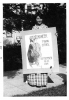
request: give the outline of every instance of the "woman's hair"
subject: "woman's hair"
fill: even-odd
[[[42,20],[43,18],[43,14],[42,14],[38,12],[36,15],[36,19],[38,15]]]

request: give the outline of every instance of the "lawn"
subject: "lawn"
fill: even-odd
[[[68,85],[64,84],[59,86],[46,89],[40,90],[26,94],[22,95],[16,95],[12,97],[18,97],[31,96],[67,96],[67,86]]]

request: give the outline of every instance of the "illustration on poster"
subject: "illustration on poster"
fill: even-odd
[[[39,61],[41,57],[41,48],[40,44],[35,41],[35,38],[30,38],[30,42],[27,55],[28,56],[28,60],[31,67],[36,64],[38,66],[39,65]]]

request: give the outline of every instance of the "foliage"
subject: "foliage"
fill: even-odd
[[[3,65],[4,63],[3,68],[4,66],[3,70],[6,71],[16,70],[22,68],[22,61],[21,50],[21,46],[19,46],[16,44],[13,44],[9,45],[3,46],[3,63],[4,61]]]
[[[3,46],[10,45],[12,44],[11,41],[7,40],[9,39],[4,39],[3,42]]]
[[[21,30],[22,24],[24,26],[25,30],[27,30],[31,27],[34,25],[32,24],[36,22],[33,20],[36,14],[36,12],[34,16],[33,14],[25,13],[25,4],[3,4],[3,13],[4,23],[3,28],[9,31],[10,31],[15,28],[17,30]],[[42,6],[43,4],[43,9],[41,10],[39,10],[39,12],[43,14],[44,18],[44,20],[45,24],[46,24],[50,27],[56,26],[57,27],[63,27],[65,25],[66,11],[66,4],[64,4],[61,6],[60,7],[60,3],[55,3],[49,4],[43,3]],[[29,7],[27,11],[29,11],[27,12],[32,11],[31,7],[30,9]],[[36,10],[34,11],[38,12],[38,9],[34,9],[33,8],[33,11]],[[35,6],[35,3],[31,4]]]
[[[32,28],[35,24],[35,17],[37,12],[39,12],[43,14],[43,16],[44,24],[45,24],[49,27],[56,27],[56,28],[58,35],[58,47],[59,59],[60,63],[65,62],[66,62],[66,3],[42,3],[43,7],[42,10],[37,9],[38,8],[38,4],[36,8],[36,9],[33,9],[33,12],[35,10],[36,12],[34,16],[34,14],[30,14],[28,12],[31,11],[32,11],[32,9],[28,8],[28,11],[26,14],[25,12],[25,8],[24,8],[26,4],[21,4],[19,3],[13,4],[9,3],[11,4],[3,4],[3,29],[8,31],[12,32],[13,29],[20,31],[21,31],[22,26],[24,30],[31,30]],[[30,4],[36,6],[36,4],[34,3],[32,4]]]

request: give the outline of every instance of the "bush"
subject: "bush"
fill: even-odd
[[[3,42],[3,46],[9,45],[13,43],[7,39],[4,39]]]
[[[21,57],[22,59],[21,54],[21,46],[16,46],[18,45],[15,44],[11,45],[3,46],[3,59],[4,57],[3,61],[4,65],[3,63],[4,67],[3,66],[4,70],[5,71],[16,70],[22,68],[22,61]]]

